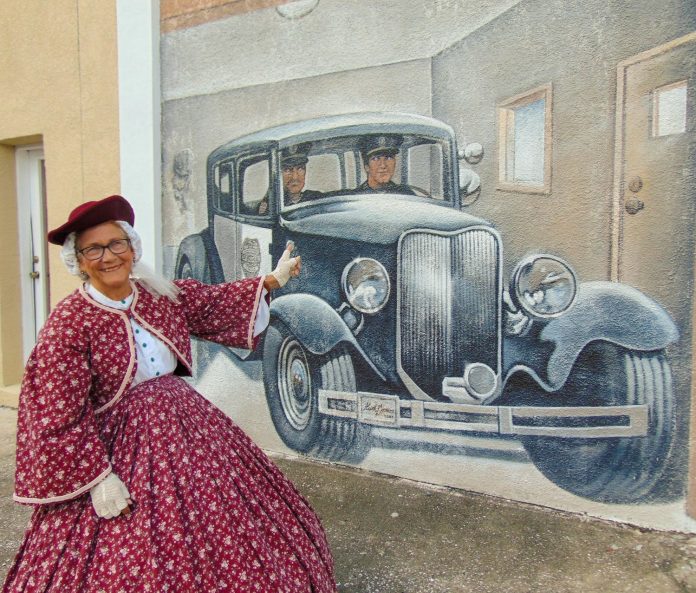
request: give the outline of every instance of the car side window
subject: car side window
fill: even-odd
[[[233,194],[232,190],[233,186],[233,168],[231,162],[224,162],[216,165],[214,171],[215,198],[214,203],[217,209],[225,213],[233,214]]]
[[[243,215],[268,216],[270,209],[270,159],[267,154],[250,156],[240,160],[238,166],[238,177],[239,213]]]

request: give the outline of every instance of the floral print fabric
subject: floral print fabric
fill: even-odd
[[[132,389],[100,418],[100,436],[112,461],[114,471],[123,479],[135,503],[131,515],[99,520],[87,495],[59,504],[41,506],[35,511],[21,548],[5,584],[4,592],[107,593],[184,593],[195,592],[334,593],[331,555],[320,523],[306,501],[257,446],[231,420],[178,377],[168,376],[144,382]]]
[[[37,505],[19,552],[3,586],[3,593],[70,593],[203,592],[326,593],[335,591],[331,557],[320,522],[297,490],[235,424],[180,378],[169,374],[132,386],[136,365],[131,318],[169,346],[178,358],[177,373],[190,373],[189,332],[230,346],[255,347],[253,328],[261,291],[261,279],[209,286],[190,280],[180,281],[180,305],[152,295],[137,285],[131,307],[123,312],[95,303],[82,289],[62,301],[48,319],[28,363],[20,397],[15,500]],[[112,469],[127,485],[135,504],[131,515],[101,520],[93,511],[88,490]]]

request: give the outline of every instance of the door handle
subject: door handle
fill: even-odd
[[[643,201],[635,197],[632,197],[626,201],[625,205],[625,209],[631,216],[636,214],[646,206]]]
[[[641,177],[636,175],[629,182],[628,187],[631,192],[637,193],[641,190],[643,186],[643,182]]]
[[[40,274],[40,273],[36,271],[33,271],[29,273],[30,278],[35,279],[39,278]]]

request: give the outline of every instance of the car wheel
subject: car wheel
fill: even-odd
[[[210,268],[207,263],[205,253],[188,252],[180,254],[178,258],[175,270],[176,272],[175,277],[178,279],[194,279],[206,283],[211,283]]]
[[[659,493],[661,476],[671,449],[674,432],[674,401],[670,368],[662,352],[636,352],[605,342],[597,342],[586,347],[574,365],[571,375],[561,391],[553,394],[555,405],[648,405],[648,434],[643,437],[597,439],[583,438],[574,439],[526,436],[521,439],[535,466],[549,479],[566,490],[583,497],[602,502],[619,503],[631,503],[649,500]]]
[[[189,260],[186,256],[181,257],[177,270],[176,278],[181,279],[195,279],[193,269]]]
[[[369,430],[352,419],[336,418],[320,414],[318,410],[318,389],[326,389],[355,391],[355,376],[352,361],[348,352],[340,346],[325,356],[316,356],[307,351],[287,327],[279,320],[272,320],[264,339],[263,368],[264,384],[270,412],[275,428],[285,444],[292,449],[304,453],[312,453],[327,459],[355,462],[363,459],[368,449]]]

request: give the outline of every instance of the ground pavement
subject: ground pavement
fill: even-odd
[[[658,593],[696,593],[696,535],[646,531],[469,493],[425,486],[412,482],[332,465],[287,458],[275,460],[311,502],[323,520],[334,553],[340,593]],[[4,579],[30,514],[27,508],[11,502],[16,410],[0,406],[0,582]]]

